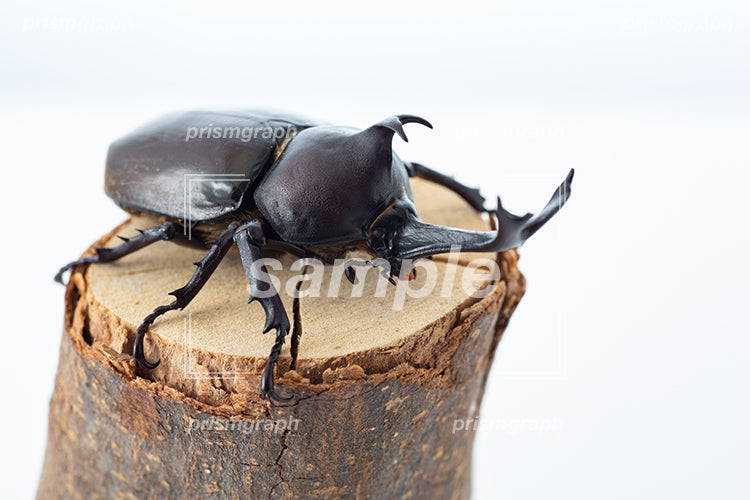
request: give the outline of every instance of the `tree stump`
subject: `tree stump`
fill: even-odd
[[[374,268],[356,287],[338,275],[339,294],[329,298],[327,291],[337,280],[330,265],[325,268],[319,297],[314,297],[315,279],[299,282],[299,270],[284,269],[272,272],[288,290],[302,289],[300,299],[281,294],[300,340],[294,361],[288,337],[276,374],[278,392],[295,397],[291,403],[272,405],[259,398],[260,376],[274,336],[260,334],[265,319],[259,303],[247,304],[248,292],[238,253],[230,252],[198,297],[185,310],[168,313],[153,324],[146,341],[146,359],[162,361],[154,371],[136,369],[131,355],[136,326],[155,307],[172,301],[168,293],[187,282],[203,252],[162,241],[111,264],[78,267],[72,273],[66,293],[65,324],[54,393],[51,399],[47,450],[37,498],[469,498],[473,432],[455,432],[455,422],[476,418],[497,344],[526,286],[514,250],[496,255],[501,277],[470,270],[471,254],[450,263],[448,256],[435,256],[433,270],[419,273],[417,280],[384,287],[385,296],[375,296],[380,281]],[[428,222],[475,229],[488,229],[486,222],[453,193],[431,183],[413,182],[419,214]],[[115,245],[117,234],[127,236],[146,222],[132,218],[96,243],[100,246]],[[419,291],[433,283],[433,292],[424,297],[410,296],[403,287]]]

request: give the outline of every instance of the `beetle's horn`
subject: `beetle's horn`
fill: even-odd
[[[431,124],[426,120],[420,117],[413,115],[403,114],[405,115],[397,115],[391,116],[383,120],[368,128],[367,130],[380,129],[390,130],[391,138],[393,133],[397,133],[405,142],[409,142],[402,126],[408,123],[418,123],[429,128],[433,128]]]
[[[424,223],[415,216],[405,224],[395,239],[393,251],[398,259],[416,258],[448,252],[458,247],[463,251],[486,252],[500,252],[520,246],[558,212],[570,196],[574,171],[572,168],[567,177],[557,189],[545,207],[537,215],[527,214],[521,217],[510,213],[503,208],[499,196],[497,209],[491,213],[496,223],[497,231],[470,231]]]

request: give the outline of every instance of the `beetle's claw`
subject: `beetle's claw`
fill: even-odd
[[[347,266],[344,271],[346,277],[352,285],[355,285],[359,283],[359,280],[357,279],[356,272],[352,266]]]
[[[153,369],[160,365],[160,360],[158,360],[154,363],[148,362],[144,357],[143,359],[135,358],[135,361],[138,366],[145,369]]]
[[[273,401],[284,403],[290,402],[293,398],[292,396],[286,398],[278,395],[274,387],[274,377],[273,375],[275,363],[273,362],[267,362],[266,366],[263,372],[261,382],[261,399],[267,399],[272,402]]]
[[[141,325],[138,329],[136,333],[136,338],[134,344],[133,356],[136,364],[138,366],[145,369],[154,369],[160,364],[160,360],[157,360],[154,364],[145,359],[144,346],[144,342],[145,334],[148,328],[148,325]]]
[[[362,267],[366,266],[373,267],[385,267],[381,272],[383,276],[390,280],[388,273],[389,269],[387,262],[383,259],[376,259],[368,261],[350,259],[345,264],[344,274],[353,285],[357,285],[359,281],[356,275],[355,267]],[[386,262],[386,266],[382,265]]]
[[[93,263],[97,262],[97,257],[93,256],[86,256],[65,265],[59,269],[54,278],[55,281],[63,285],[67,284],[63,281],[63,275],[68,271],[79,265]]]
[[[274,390],[269,391],[271,392],[261,391],[261,399],[267,399],[271,402],[275,401],[281,403],[287,403],[293,400],[293,396],[287,397],[282,397],[277,394]]]
[[[397,283],[392,274],[387,270],[383,269],[381,272],[382,277],[383,277],[389,281],[392,285],[396,286],[398,284]]]
[[[63,275],[66,271],[70,269],[70,265],[66,265],[61,268],[58,271],[55,276],[54,279],[56,282],[62,285],[65,285],[65,282],[63,280]]]

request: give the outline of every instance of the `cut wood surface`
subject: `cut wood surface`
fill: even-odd
[[[161,241],[116,262],[76,268],[66,292],[66,318],[56,385],[50,408],[48,448],[38,498],[143,498],[147,497],[314,498],[359,497],[468,498],[470,490],[470,466],[473,432],[453,432],[453,420],[477,417],[486,380],[497,343],[524,290],[524,279],[516,267],[517,253],[462,255],[456,263],[443,254],[420,267],[417,280],[384,286],[375,269],[360,268],[360,285],[351,285],[332,265],[312,271],[297,302],[290,295],[299,284],[300,269],[291,270],[293,258],[280,258],[283,269],[270,271],[278,280],[288,315],[301,335],[294,369],[289,336],[275,376],[280,394],[294,396],[292,403],[273,406],[259,398],[260,375],[273,342],[273,333],[261,335],[265,318],[259,303],[246,304],[249,294],[238,253],[231,251],[199,295],[184,311],[173,311],[157,319],[146,338],[146,357],[162,361],[154,371],[136,369],[131,356],[135,328],[151,310],[174,299],[167,293],[184,285],[205,252]],[[439,186],[413,180],[416,204],[425,222],[474,229],[489,229],[487,222],[453,193]],[[110,246],[150,221],[132,218],[96,244]],[[496,258],[501,272],[499,279],[468,265],[475,257]],[[328,297],[332,285],[339,293]]]

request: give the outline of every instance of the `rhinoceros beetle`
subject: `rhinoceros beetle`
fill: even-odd
[[[95,248],[95,253],[63,266],[54,278],[62,284],[62,274],[76,265],[114,261],[161,239],[209,247],[187,284],[171,293],[176,299],[147,315],[137,329],[133,352],[136,365],[149,370],[159,365],[145,360],[144,339],[150,325],[165,312],[185,308],[201,289],[233,244],[238,247],[253,299],[260,301],[266,316],[264,333],[274,329],[277,335],[261,378],[261,397],[288,402],[274,390],[274,367],[291,324],[274,285],[260,281],[252,266],[262,258],[262,248],[330,261],[356,248],[376,258],[368,264],[382,266],[390,281],[413,270],[401,269],[404,260],[432,256],[456,248],[476,252],[501,252],[518,246],[545,224],[568,199],[573,175],[573,169],[538,215],[515,216],[504,209],[498,197],[496,210],[486,210],[481,193],[419,163],[402,161],[391,148],[394,134],[407,141],[402,125],[414,123],[433,128],[425,119],[411,115],[391,116],[365,129],[336,126],[285,113],[255,110],[239,112],[192,111],[170,114],[141,127],[110,145],[105,170],[105,193],[130,214],[160,215],[162,222],[111,248]],[[422,223],[415,208],[409,178],[417,176],[450,188],[479,212],[489,212],[496,231],[471,231]],[[345,274],[352,282],[356,277],[350,265]],[[270,293],[258,293],[263,286],[271,285]],[[246,131],[255,131],[248,141]]]

